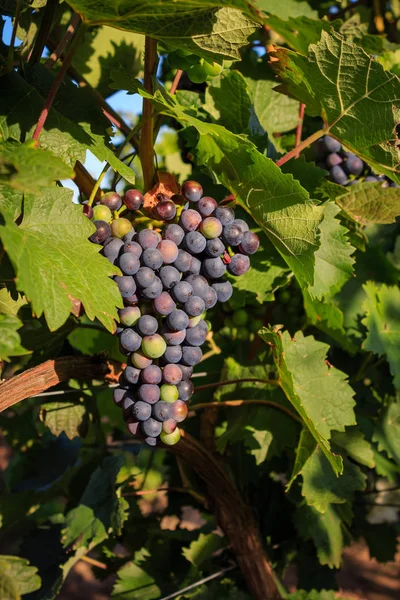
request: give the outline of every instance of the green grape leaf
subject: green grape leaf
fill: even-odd
[[[276,86],[276,80],[268,79],[256,79],[246,78],[248,89],[253,105],[254,112],[261,126],[268,134],[271,138],[276,133],[284,133],[292,130],[298,125],[299,119],[299,103],[295,100],[286,96],[283,100],[280,96],[274,89]]]
[[[363,306],[366,316],[362,322],[368,331],[367,336],[363,343],[363,348],[381,356],[386,355],[394,379],[393,381],[395,388],[400,389],[400,289],[396,286],[388,286],[383,284],[379,286],[375,283],[369,280],[363,287],[365,293],[367,298]]]
[[[366,440],[362,431],[355,428],[346,428],[346,432],[340,432],[334,431],[332,434],[332,443],[346,451],[349,457],[357,462],[370,468],[374,468],[375,466],[374,453],[370,442]]]
[[[79,436],[79,430],[83,423],[86,413],[86,409],[83,403],[76,404],[67,402],[49,402],[41,405],[40,413],[40,417],[42,421],[50,430],[53,435],[58,436],[64,432],[69,439]]]
[[[224,0],[220,1],[210,0],[206,4],[201,0],[192,0],[189,4],[183,0],[147,0],[140,2],[133,0],[128,1],[121,12],[118,0],[101,0],[94,5],[90,0],[68,0],[68,4],[90,25],[107,25],[121,29],[147,35],[155,39],[159,39],[171,49],[185,49],[197,55],[215,59],[240,59],[239,49],[248,43],[248,37],[257,27],[255,21],[260,19],[256,12],[246,0]],[[242,9],[250,18],[242,13]]]
[[[374,431],[373,437],[373,441],[378,443],[378,449],[381,451],[385,451],[389,458],[393,458],[400,465],[400,403],[392,401],[384,411]]]
[[[18,330],[22,327],[23,323],[15,316],[8,314],[0,314],[0,361],[9,361],[12,356],[22,356],[31,353],[21,345],[21,339]]]
[[[135,33],[106,26],[89,29],[85,34],[84,40],[78,47],[73,59],[72,64],[94,89],[97,89],[105,98],[114,92],[109,87],[111,70],[122,66],[135,77],[143,77],[144,36]]]
[[[299,414],[321,448],[336,475],[340,474],[343,470],[341,457],[332,453],[329,441],[331,430],[343,431],[346,426],[355,424],[353,391],[346,380],[346,375],[334,367],[326,365],[326,356],[329,346],[318,341],[311,336],[306,337],[299,331],[293,339],[287,331],[282,334],[271,328],[264,328],[260,334],[263,340],[271,346],[275,363],[278,370],[280,384],[288,399]]]
[[[230,70],[222,73],[221,76],[213,79],[210,85],[206,87],[205,103],[203,107],[213,118],[217,123],[225,127],[234,133],[245,133],[248,129],[252,104],[244,77],[238,71]]]
[[[336,477],[329,465],[328,460],[319,446],[317,447],[305,463],[301,471],[303,479],[302,494],[305,498],[308,505],[315,507],[320,513],[325,513],[331,504],[342,504],[353,501],[355,491],[362,491],[366,486],[366,476],[357,465],[355,465],[346,458],[343,459],[344,470],[342,475]]]
[[[0,180],[15,189],[36,194],[40,194],[42,188],[53,183],[57,180],[66,179],[73,177],[73,170],[52,153],[36,148],[29,142],[21,144],[14,141],[0,143]]]
[[[77,326],[72,332],[68,332],[68,341],[71,346],[80,352],[85,355],[92,355],[102,353],[106,353],[108,357],[119,362],[126,362],[126,356],[122,355],[119,349],[119,343],[118,336],[111,336],[107,330],[101,331],[101,329],[81,327]],[[87,320],[83,325],[90,324]]]
[[[259,152],[251,142],[244,138],[234,134],[219,125],[203,122],[184,111],[175,98],[162,90],[158,90],[153,97],[144,90],[140,83],[128,77],[122,72],[117,72],[113,74],[116,89],[126,89],[152,99],[158,112],[175,117],[182,125],[194,127],[198,133],[197,142],[194,150],[198,163],[207,167],[214,173],[220,183],[224,185],[235,195],[238,202],[246,209],[265,232],[295,274],[301,284],[305,286],[313,283],[314,253],[318,247],[317,230],[322,214],[322,207],[315,206],[311,201],[307,192],[292,176],[283,174],[274,162]]]
[[[125,564],[117,573],[117,579],[111,595],[118,600],[155,600],[160,598],[161,591],[156,582],[153,576],[148,573],[140,566],[131,561]]]
[[[390,71],[394,73],[400,77],[400,49],[396,48],[395,50],[388,51],[384,53],[377,57],[377,59],[384,68],[385,70]]]
[[[23,195],[18,191],[14,190],[8,186],[0,184],[0,212],[3,216],[7,215],[8,218],[14,221],[17,219],[21,212],[22,208]]]
[[[182,555],[194,566],[199,569],[203,564],[211,559],[214,553],[226,544],[224,537],[213,533],[207,534],[201,533],[198,538],[191,543],[189,547],[182,547]]]
[[[41,579],[37,573],[37,568],[29,565],[29,563],[26,559],[15,556],[0,555],[0,598],[3,600],[20,600],[21,595],[27,594],[38,590],[41,586]]]
[[[315,162],[307,162],[303,154],[295,160],[291,160],[283,164],[281,168],[284,173],[291,173],[295,179],[299,181],[302,186],[309,191],[311,197],[316,198],[320,193],[320,189],[327,180],[326,179],[328,172],[316,166]],[[335,186],[340,188],[340,193],[343,193],[343,186]]]
[[[269,14],[276,15],[283,19],[287,19],[292,17],[305,16],[311,18],[318,19],[318,12],[310,6],[309,2],[301,0],[283,0],[278,4],[273,0],[258,0],[258,5],[260,6],[261,10]]]
[[[336,202],[345,212],[350,217],[355,221],[364,225],[368,225],[373,223],[380,224],[388,224],[393,223],[400,214],[400,188],[386,187],[382,187],[382,183],[359,183],[350,187],[347,193],[336,198]]]
[[[320,245],[315,254],[315,260],[314,283],[310,289],[310,293],[319,299],[335,296],[340,290],[344,284],[353,274],[353,268],[354,260],[351,256],[355,250],[350,244],[347,238],[348,231],[340,222],[336,217],[340,211],[339,207],[333,203],[329,202],[324,205],[324,217],[320,227]]]
[[[350,150],[357,153],[371,166],[400,182],[399,160],[400,156],[396,143],[395,128],[399,119],[400,107],[400,83],[397,75],[384,71],[383,67],[361,48],[345,41],[343,37],[335,32],[330,35],[323,31],[320,43],[310,46],[308,58],[287,49],[279,48],[274,55],[278,60],[271,64],[283,82],[277,90],[305,103],[307,113],[313,116],[321,116],[325,124],[325,132],[336,138]],[[368,123],[368,127],[359,127],[360,122]]]
[[[0,291],[0,313],[4,315],[16,316],[18,313],[21,307],[27,304],[26,299],[22,295],[18,295],[17,301],[13,299],[8,291],[3,287]]]
[[[50,111],[40,137],[40,149],[50,152],[72,168],[76,161],[85,162],[87,149],[89,150],[101,161],[107,160],[113,169],[121,175],[130,183],[135,183],[135,174],[130,168],[117,158],[111,148],[106,145],[109,137],[104,133],[110,124],[93,100],[90,90],[79,89],[71,82],[64,82]],[[6,141],[10,139],[20,141],[31,137],[35,129],[38,116],[43,108],[45,100],[53,80],[49,72],[43,66],[39,65],[28,72],[30,81],[29,83],[15,72],[0,77],[0,95],[2,99],[0,107],[0,133]]]
[[[100,248],[86,239],[94,232],[94,225],[82,214],[82,208],[71,203],[72,191],[60,188],[51,188],[43,191],[40,198],[27,194],[24,199],[24,211],[22,220],[19,227],[5,215],[6,226],[0,224],[0,236],[17,274],[16,284],[18,289],[25,294],[31,304],[33,313],[38,316],[44,313],[50,330],[55,330],[65,323],[73,307],[74,299],[81,301],[88,317],[92,320],[97,317],[109,331],[114,331],[117,314],[116,307],[122,306],[119,290],[109,276],[119,273],[117,269],[98,253]],[[0,210],[2,200],[0,194]]]
[[[337,506],[333,505],[328,505],[326,512],[322,514],[315,508],[304,504],[296,509],[295,518],[295,524],[300,536],[306,539],[312,539],[316,547],[319,561],[322,565],[326,565],[332,568],[339,568],[340,566],[342,553],[345,541],[344,537],[342,521]]]
[[[286,20],[280,15],[272,15],[266,20],[266,24],[283,38],[291,48],[302,54],[307,55],[310,44],[314,43],[318,43],[321,37],[322,31],[328,32],[332,30],[332,23],[328,21],[312,19],[306,16],[302,15]]]
[[[124,521],[128,518],[127,512],[128,504],[121,496],[120,490],[115,490],[117,478],[123,463],[123,458],[119,456],[108,456],[92,474],[82,496],[79,505],[67,513],[62,534],[62,541],[64,548],[72,549],[76,552],[63,566],[64,577],[75,563],[86,553],[100,543],[108,538],[111,533],[115,536],[120,535]]]
[[[305,428],[301,432],[299,442],[296,451],[295,461],[291,477],[286,487],[287,491],[288,491],[295,480],[300,473],[301,473],[304,466],[310,457],[316,449],[316,442],[314,438],[309,429]]]

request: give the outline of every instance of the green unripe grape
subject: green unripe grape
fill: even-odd
[[[242,341],[246,341],[249,339],[249,335],[248,330],[244,327],[238,327],[237,330],[237,340]]]
[[[232,329],[235,325],[233,321],[233,320],[232,316],[227,316],[226,318],[225,316],[224,323],[225,327],[229,327],[227,328]]]
[[[222,72],[223,68],[222,65],[221,65],[216,62],[212,62],[212,63],[205,60],[204,60],[202,64],[204,70],[207,75],[208,79],[214,77],[218,75]]]
[[[190,68],[191,64],[187,61],[186,57],[180,54],[179,55],[179,51],[174,51],[168,54],[168,62],[172,69],[181,69],[186,71]]]
[[[118,311],[120,323],[126,326],[130,327],[135,325],[141,316],[141,312],[138,306],[130,306],[122,309]]]
[[[222,232],[222,225],[220,221],[214,217],[206,217],[202,222],[199,229],[204,236],[208,239],[212,239],[216,238],[220,236]]]
[[[110,223],[112,218],[112,214],[109,208],[106,206],[100,204],[93,207],[93,219],[96,220],[102,220],[108,223]]]
[[[169,403],[173,403],[177,400],[179,396],[179,392],[177,387],[175,385],[169,384],[163,384],[160,389],[160,399],[164,401]]]
[[[166,343],[164,339],[157,333],[150,336],[145,336],[142,341],[142,345],[141,348],[145,356],[152,359],[160,358],[165,352],[166,348]]]
[[[249,328],[251,332],[256,333],[263,327],[263,322],[259,319],[253,319],[249,324]]]
[[[207,75],[204,70],[201,64],[200,63],[198,64],[192,65],[187,72],[189,79],[194,83],[203,83],[207,80]]]
[[[255,333],[251,332],[249,335],[249,342],[253,342],[255,338]]]
[[[195,326],[201,321],[202,317],[202,315],[198,316],[189,318],[189,319],[188,327],[186,328],[191,328]]]
[[[225,326],[219,331],[220,335],[224,336],[229,338],[231,333],[231,329],[229,327]]]
[[[139,351],[133,352],[131,356],[131,361],[133,366],[139,369],[143,369],[152,364],[152,360],[144,355],[140,350]]]
[[[113,237],[122,238],[132,230],[132,224],[128,219],[124,218],[118,218],[113,221],[111,225],[111,229]]]
[[[161,441],[165,444],[170,446],[174,445],[179,441],[181,436],[180,430],[178,427],[171,433],[167,433],[163,431],[161,432],[160,437]]]
[[[234,294],[227,303],[228,308],[233,311],[235,311],[241,308],[245,307],[246,301],[245,296],[241,294],[240,295]]]
[[[240,325],[244,325],[247,323],[248,319],[248,313],[243,309],[238,309],[233,313],[232,317],[234,324],[240,326]]]
[[[208,331],[211,331],[212,329],[212,325],[210,321],[209,320],[205,320],[205,323],[207,326]]]
[[[232,327],[231,329],[231,333],[230,335],[233,340],[236,340],[237,339],[237,335],[238,331],[237,327]]]

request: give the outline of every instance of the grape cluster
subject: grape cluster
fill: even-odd
[[[224,67],[216,62],[210,62],[183,49],[179,49],[169,53],[168,57],[168,61],[171,67],[175,69],[180,69],[186,72],[190,80],[194,83],[202,83],[213,78],[221,73]],[[227,67],[233,64],[229,61],[224,61],[224,66]]]
[[[349,186],[361,182],[382,182],[382,187],[398,187],[396,184],[383,175],[376,175],[366,163],[352,152],[346,151],[338,141],[331,137],[326,135],[319,139],[316,143],[316,164],[321,168],[328,171],[330,180],[335,183],[345,186]]]
[[[133,211],[143,207],[143,195],[136,190],[128,190],[122,199],[114,192],[110,192],[104,203],[104,196],[92,215],[97,230],[91,237],[92,241],[103,245],[102,253],[113,264],[119,267],[123,275],[114,277],[126,306],[119,310],[119,325],[117,329],[121,351],[127,355],[127,366],[114,393],[114,402],[121,407],[130,433],[141,437],[148,444],[154,447],[159,439],[167,445],[175,444],[181,438],[178,424],[185,419],[188,411],[187,404],[194,390],[191,380],[193,369],[202,359],[201,347],[209,334],[204,312],[221,302],[227,302],[232,294],[232,285],[224,276],[226,272],[235,275],[242,275],[250,268],[249,256],[257,251],[260,241],[244,221],[236,218],[233,209],[228,206],[219,206],[213,198],[204,195],[200,183],[189,181],[183,184],[181,193],[169,198],[161,194],[155,209],[156,217],[165,222],[162,233],[149,228],[136,232],[130,220],[116,217],[110,224],[103,217],[103,208],[119,210],[123,203]]]

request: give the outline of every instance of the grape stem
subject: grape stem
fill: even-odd
[[[304,119],[305,105],[304,103],[301,103],[299,109],[299,122],[296,129],[296,133],[295,148],[299,147],[301,143],[302,131]],[[295,158],[299,158],[300,154],[299,150],[295,156]]]
[[[74,12],[69,25],[64,35],[57,46],[52,52],[45,64],[45,68],[50,69],[55,65],[65,51],[71,40],[76,32],[80,22],[80,16]]]
[[[272,401],[259,399],[241,399],[239,400],[232,400],[212,402],[202,403],[197,404],[190,407],[190,411],[195,411],[209,408],[214,407],[237,407],[249,405],[262,405],[271,407],[282,412],[297,422],[302,423],[301,418],[291,411],[285,407],[279,404]]]
[[[16,10],[10,43],[8,51],[8,72],[12,72],[14,65],[14,48],[17,30],[18,27],[22,0],[17,0],[16,5]]]
[[[109,163],[106,163],[94,185],[91,192],[90,196],[88,200],[88,206],[92,206],[93,203],[99,190],[101,184],[110,166]]]
[[[321,137],[327,133],[327,130],[321,129],[316,132],[308,137],[296,147],[292,150],[279,159],[276,163],[277,166],[280,167],[291,159],[298,156],[301,152],[303,150],[310,145],[316,141]]]
[[[80,24],[74,39],[59,71],[50,89],[43,109],[39,117],[32,139],[37,141],[46,122],[48,115],[58,91],[64,78],[78,46],[84,33],[88,25]]]
[[[83,556],[81,556],[80,559],[81,560],[91,565],[104,570],[107,570],[107,565],[104,563],[92,558],[85,555]]]
[[[151,189],[154,183],[155,171],[153,141],[154,119],[154,109],[151,99],[143,98],[143,107],[142,111],[143,125],[140,142],[140,157],[142,168],[145,190],[147,191]],[[146,35],[145,42],[144,73],[144,87],[149,94],[153,94],[153,78],[155,75],[157,59],[157,41]]]
[[[174,95],[177,89],[184,70],[178,69],[176,73],[170,90],[170,94],[173,95]]]

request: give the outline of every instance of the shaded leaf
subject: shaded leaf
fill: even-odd
[[[40,416],[43,423],[49,428],[53,435],[59,436],[63,431],[69,439],[79,436],[79,429],[83,422],[86,412],[84,404],[78,403],[80,404],[65,402],[49,402],[41,405]]]
[[[382,183],[359,183],[350,187],[345,195],[339,196],[336,199],[337,204],[355,221],[364,225],[373,223],[380,224],[389,224],[395,222],[396,217],[400,215],[400,188],[386,187],[382,187]]]
[[[132,561],[125,564],[117,573],[117,580],[112,592],[112,597],[122,600],[155,600],[160,597],[161,590],[156,583],[154,577],[146,572],[146,571]]]
[[[341,457],[332,453],[329,441],[331,430],[344,431],[345,426],[355,424],[353,391],[347,382],[345,374],[334,367],[328,367],[325,360],[328,346],[315,340],[312,336],[306,337],[299,331],[293,339],[286,331],[282,334],[271,329],[264,328],[260,334],[263,340],[271,345],[275,362],[279,373],[280,384],[286,395],[297,411],[321,448],[336,475],[342,472],[342,461]]]
[[[43,192],[40,198],[29,195],[25,195],[23,220],[19,226],[6,217],[6,226],[0,226],[0,234],[5,248],[16,271],[18,289],[24,293],[31,303],[32,311],[39,317],[43,312],[51,331],[59,328],[67,319],[73,307],[73,299],[81,300],[88,317],[92,320],[97,317],[111,332],[115,326],[114,321],[117,317],[116,306],[121,306],[121,298],[117,287],[109,277],[117,273],[117,269],[97,253],[101,249],[87,240],[94,230],[93,224],[83,215],[81,207],[71,203],[72,191],[60,188],[51,188]],[[0,195],[0,207],[2,199]]]
[[[41,580],[37,573],[37,568],[29,565],[29,563],[26,559],[15,556],[0,555],[0,596],[2,600],[20,600],[21,595],[36,591],[41,587]]]
[[[378,423],[373,435],[373,441],[377,442],[380,451],[385,451],[388,456],[400,464],[400,404],[394,401],[392,401],[384,411]]]
[[[258,4],[263,11],[270,14],[274,14],[279,16],[283,19],[287,19],[291,17],[306,16],[311,18],[318,19],[318,12],[310,6],[310,3],[304,0],[283,0],[278,4],[273,0],[258,0]]]
[[[332,443],[345,450],[349,457],[361,464],[371,468],[375,467],[374,453],[370,442],[366,440],[363,433],[359,430],[355,428],[347,428],[345,432],[340,432],[334,431],[332,434]]]
[[[218,124],[222,125],[234,133],[242,133],[247,131],[250,117],[252,104],[244,77],[237,71],[230,70],[222,73],[221,76],[212,80],[211,84],[207,86],[206,91],[204,108],[215,120]]]
[[[31,352],[23,347],[22,348],[20,335],[18,331],[23,325],[22,321],[15,316],[8,314],[0,314],[0,361],[9,361],[12,356],[22,356],[30,353]]]
[[[301,432],[299,441],[296,450],[295,462],[290,480],[287,485],[287,490],[289,490],[292,484],[301,472],[304,466],[308,460],[315,450],[316,446],[316,442],[313,436],[310,431],[305,427]]]
[[[197,568],[199,568],[207,561],[211,559],[214,553],[226,544],[226,542],[222,536],[213,533],[207,534],[201,533],[198,538],[191,543],[189,547],[182,547],[182,553],[185,558]]]

